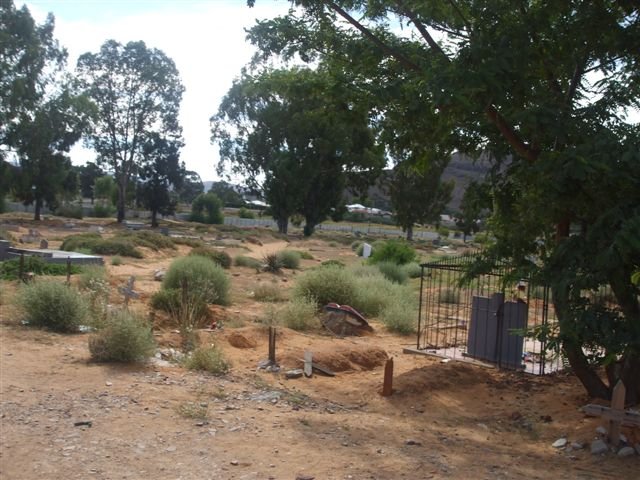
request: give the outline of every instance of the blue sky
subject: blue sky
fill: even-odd
[[[260,0],[255,8],[248,8],[244,0],[15,0],[17,7],[26,4],[37,21],[42,22],[48,12],[53,13],[56,21],[55,36],[69,52],[69,69],[73,70],[78,56],[88,51],[96,52],[107,39],[114,39],[122,43],[141,39],[150,47],[161,49],[177,63],[185,89],[180,116],[185,142],[182,157],[188,169],[197,171],[204,180],[218,179],[215,169],[218,159],[217,146],[210,144],[209,118],[217,111],[219,104],[243,66],[250,60],[254,50],[245,40],[245,29],[254,24],[257,19],[268,18],[287,13],[289,2],[281,0]],[[81,164],[96,158],[93,152],[78,145],[71,152],[73,164]]]

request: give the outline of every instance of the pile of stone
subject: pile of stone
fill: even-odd
[[[591,442],[589,446],[591,454],[596,455],[602,455],[610,452],[615,454],[619,457],[628,457],[636,455],[640,455],[640,442],[632,446],[624,434],[620,434],[619,441],[617,447],[609,443],[607,428],[601,426],[596,429],[596,438]],[[570,442],[566,437],[562,437],[553,442],[552,447],[557,449],[561,449],[567,452],[584,449],[588,444],[579,441]]]

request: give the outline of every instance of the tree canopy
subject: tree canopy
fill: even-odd
[[[8,147],[18,159],[19,165],[12,187],[14,195],[26,204],[35,203],[35,219],[40,220],[40,212],[43,205],[55,206],[59,195],[65,193],[76,193],[77,179],[71,169],[71,161],[67,155],[72,145],[78,141],[88,126],[93,110],[87,99],[73,92],[73,81],[63,72],[66,61],[66,51],[59,47],[53,36],[54,24],[53,16],[49,15],[43,25],[37,26],[26,6],[17,11],[12,2],[4,2],[0,7],[0,66],[2,73],[0,80],[0,142],[5,148],[0,153],[0,160]]]
[[[608,397],[617,378],[626,382],[628,401],[640,401],[640,311],[638,287],[631,282],[631,275],[640,263],[639,211],[640,199],[640,127],[626,115],[640,106],[640,14],[637,2],[623,1],[510,2],[506,1],[393,1],[339,0],[316,2],[297,0],[289,16],[259,23],[249,34],[263,55],[278,54],[313,62],[328,58],[367,80],[390,101],[403,98],[401,90],[413,89],[428,107],[421,109],[432,128],[424,131],[436,144],[465,153],[492,155],[495,171],[491,187],[494,210],[490,223],[496,242],[486,257],[508,260],[551,286],[560,329],[549,344],[558,344],[591,396]],[[609,285],[615,293],[617,306],[604,311],[584,293]],[[596,373],[596,365],[605,365],[607,383]]]
[[[261,186],[281,232],[286,232],[289,217],[297,212],[305,217],[305,234],[310,235],[316,226],[341,205],[343,191],[352,178],[365,179],[365,173],[376,174],[384,164],[381,148],[376,144],[374,133],[370,125],[368,108],[346,86],[343,79],[333,72],[294,67],[289,69],[266,69],[254,75],[246,72],[234,84],[222,102],[218,114],[212,117],[212,139],[220,144],[220,171],[228,165],[234,173],[245,175],[250,187]]]
[[[78,60],[77,71],[87,94],[97,105],[99,113],[93,125],[93,131],[88,138],[90,146],[98,153],[98,163],[107,164],[113,172],[118,186],[118,222],[123,221],[129,181],[144,162],[144,151],[148,143],[153,143],[156,134],[169,137],[180,136],[178,113],[184,87],[181,83],[177,69],[173,61],[163,51],[147,47],[144,42],[130,42],[125,45],[109,39],[97,53],[84,53]]]

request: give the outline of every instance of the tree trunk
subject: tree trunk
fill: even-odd
[[[617,270],[609,275],[609,282],[618,304],[627,322],[631,323],[632,338],[640,339],[640,302],[636,293],[636,288],[630,283],[631,273],[627,268],[621,270]],[[618,368],[614,371],[617,377],[614,381],[621,379],[625,385],[626,389],[626,401],[630,404],[640,403],[640,345],[633,343],[627,347],[627,351],[623,354],[618,363]],[[616,383],[611,383],[610,387],[613,388]]]
[[[610,390],[597,373],[593,365],[590,365],[582,349],[582,342],[580,338],[568,338],[569,332],[573,331],[569,307],[569,296],[568,287],[564,286],[562,287],[552,286],[552,297],[557,318],[559,323],[561,335],[565,336],[562,342],[562,349],[574,373],[583,385],[590,397],[594,398],[609,399],[611,394]]]
[[[157,216],[157,211],[155,210],[151,210],[151,227],[154,228],[158,227]]]
[[[287,235],[288,231],[288,217],[284,217],[286,218],[280,218],[276,219],[278,228],[279,233]]]
[[[34,211],[34,221],[40,221],[41,219],[41,215],[42,201],[40,198],[36,198],[35,202]]]
[[[125,218],[126,188],[126,183],[119,182],[118,187],[118,193],[117,216],[117,223],[122,223]]]
[[[407,227],[406,232],[406,240],[410,242],[413,241],[413,225],[411,225]]]

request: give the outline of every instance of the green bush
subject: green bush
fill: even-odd
[[[195,198],[192,204],[192,211],[190,220],[195,222],[207,224],[222,224],[224,219],[222,212],[222,202],[214,193],[208,192],[210,193],[202,193]]]
[[[95,334],[89,337],[89,349],[93,360],[101,362],[121,362],[125,363],[142,361],[154,354],[155,344],[151,327],[139,317],[127,310],[121,310],[110,314],[105,327]]]
[[[411,302],[401,298],[390,303],[381,310],[380,319],[389,331],[405,335],[415,333],[417,320],[417,311]]]
[[[113,216],[116,210],[113,206],[103,203],[96,203],[93,208],[92,216],[96,218],[107,218]]]
[[[382,277],[382,274],[379,269],[372,265],[362,264],[360,265],[355,265],[350,267],[349,270],[355,277]]]
[[[279,261],[283,268],[292,269],[298,269],[300,263],[301,257],[299,252],[291,250],[280,250],[276,255]]]
[[[151,295],[150,302],[150,306],[154,309],[164,311],[168,313],[177,309],[179,305],[181,292],[179,289],[167,288],[163,288]]]
[[[123,264],[123,261],[121,257],[116,255],[111,258],[111,265],[114,266],[119,266]]]
[[[76,251],[81,248],[85,248],[90,251],[92,246],[97,242],[102,240],[102,238],[99,234],[95,233],[82,233],[65,237],[60,248],[65,251]]]
[[[317,304],[315,300],[307,297],[295,297],[282,308],[278,312],[278,316],[280,323],[288,328],[300,331],[312,329],[321,326],[316,317],[317,309]]]
[[[108,283],[107,278],[107,274],[106,270],[103,266],[95,265],[89,265],[83,267],[81,272],[78,278],[78,287],[84,290],[89,289],[97,283]]]
[[[438,298],[440,303],[455,304],[460,303],[460,291],[456,289],[452,288],[446,288],[441,290],[440,290]]]
[[[61,246],[61,250],[68,251],[76,251],[85,250],[94,254],[105,255],[118,255],[136,258],[142,258],[143,256],[141,252],[135,248],[134,244],[128,239],[115,237],[111,239],[103,239],[99,234],[91,233],[84,233],[66,237]]]
[[[316,300],[316,305],[320,307],[332,302],[340,304],[349,304],[356,294],[355,281],[353,275],[345,269],[337,266],[328,266],[307,271],[303,275],[299,276],[293,290],[293,298],[312,298]]]
[[[283,300],[283,295],[281,286],[276,282],[258,282],[253,286],[252,291],[252,296],[255,300],[265,302],[277,302]]]
[[[143,258],[143,254],[130,242],[123,239],[113,238],[111,239],[104,239],[97,242],[90,247],[90,251],[95,254],[102,255],[117,255],[135,258]]]
[[[413,279],[416,278],[420,278],[422,273],[422,269],[420,265],[416,262],[412,262],[405,265],[404,264],[404,269],[408,277]]]
[[[0,227],[0,240],[4,240],[12,242],[14,241],[13,235],[6,229],[2,227]],[[1,209],[0,213],[2,213]],[[0,199],[1,201],[1,196]]]
[[[437,232],[441,237],[448,238],[450,231],[448,228],[443,226],[439,226],[437,229]]]
[[[308,260],[312,260],[314,259],[313,255],[309,252],[305,250],[300,250],[296,251],[300,256],[301,259]]]
[[[50,264],[38,257],[24,256],[23,273],[33,273],[36,275],[63,276],[67,274],[68,270],[67,265],[61,264]],[[14,280],[18,279],[20,271],[20,258],[0,262],[0,279],[7,280]],[[76,265],[71,265],[71,273],[76,274],[81,271],[80,267]]]
[[[204,301],[209,304],[227,304],[229,300],[229,280],[223,269],[207,257],[195,256],[183,257],[173,261],[168,270],[163,281],[163,289],[182,289],[184,284],[189,292],[199,296]]]
[[[351,248],[353,251],[357,251],[362,247],[362,243],[364,242],[358,241],[353,241],[355,242],[351,243]]]
[[[330,259],[330,260],[325,261],[320,264],[321,267],[327,267],[332,266],[341,268],[345,268],[346,265],[342,262],[338,260],[334,259]]]
[[[18,293],[18,303],[29,325],[47,328],[54,331],[63,332],[76,332],[79,326],[86,321],[88,310],[87,305],[79,291],[60,282],[51,280],[44,280],[33,282],[22,287]]]
[[[195,349],[186,359],[184,363],[185,367],[191,370],[205,371],[215,375],[222,375],[227,373],[230,369],[230,364],[224,356],[221,350],[214,345],[206,347],[200,347]]]
[[[231,267],[232,261],[231,257],[226,252],[214,249],[206,246],[193,248],[189,254],[191,256],[195,255],[204,257],[208,258],[225,269],[229,269]]]
[[[205,245],[202,240],[198,238],[186,237],[177,237],[175,236],[171,238],[175,245],[185,245],[193,248],[197,247],[201,247]]]
[[[367,276],[356,278],[356,293],[355,297],[350,304],[364,315],[372,317],[377,317],[385,307],[395,301],[406,301],[411,297],[411,293],[407,287],[391,282],[385,278],[381,273],[374,276]]]
[[[63,204],[59,206],[55,210],[54,214],[57,216],[69,218],[82,219],[83,217],[83,211],[81,205],[74,204],[70,204],[66,203],[68,204]]]
[[[234,262],[236,266],[253,268],[256,269],[260,269],[263,265],[261,261],[252,257],[240,255],[235,257]]]
[[[239,209],[238,214],[239,218],[248,219],[254,219],[255,217],[255,213],[250,210],[244,207],[243,207]]]
[[[371,263],[377,263],[386,261],[395,263],[399,265],[403,265],[414,261],[416,257],[416,252],[410,245],[403,241],[393,240],[388,240],[381,245],[375,247],[370,258]]]
[[[404,284],[408,279],[408,275],[404,267],[393,262],[389,261],[378,262],[377,266],[381,273],[389,280],[396,283],[400,284]]]
[[[114,238],[118,240],[122,239],[130,242],[136,246],[148,248],[155,251],[166,249],[176,249],[175,244],[172,238],[153,231],[145,230],[140,230],[131,232],[127,231],[118,233]]]
[[[100,328],[104,325],[108,315],[108,307],[111,288],[108,281],[106,269],[100,266],[87,266],[83,268],[78,280],[78,287],[83,291],[88,302],[90,317],[87,323],[93,327]]]

